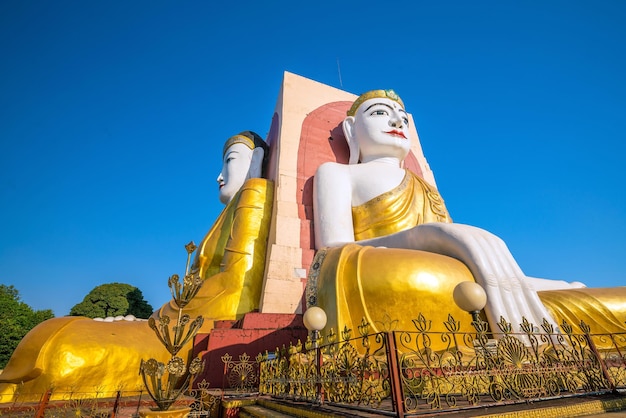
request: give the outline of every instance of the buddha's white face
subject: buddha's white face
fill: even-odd
[[[352,139],[357,142],[360,150],[361,160],[365,162],[376,158],[389,157],[404,159],[410,150],[410,139],[408,114],[398,102],[385,98],[375,98],[364,101],[359,107],[352,122]]]
[[[239,190],[248,178],[253,155],[253,150],[244,144],[239,143],[235,143],[227,149],[224,155],[222,170],[217,179],[219,187],[219,199],[223,204],[227,204]]]

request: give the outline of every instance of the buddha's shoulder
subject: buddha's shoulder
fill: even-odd
[[[350,166],[346,164],[339,163],[333,162],[327,162],[322,164],[317,168],[315,176],[319,178],[324,177],[339,178],[336,176],[345,176],[350,170]]]

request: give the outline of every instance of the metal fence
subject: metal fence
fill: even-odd
[[[564,322],[558,328],[545,321],[537,327],[524,319],[519,333],[513,333],[511,325],[501,318],[497,338],[493,338],[486,323],[479,320],[472,322],[475,333],[460,332],[460,323],[450,316],[444,324],[446,332],[431,332],[431,322],[421,315],[414,320],[415,330],[369,333],[370,325],[363,321],[356,331],[346,329],[339,335],[331,331],[325,338],[296,345],[264,356],[260,360],[260,393],[286,399],[324,402],[377,411],[394,416],[418,415],[562,397],[612,392],[626,387],[626,334],[594,334],[582,320],[575,328]]]

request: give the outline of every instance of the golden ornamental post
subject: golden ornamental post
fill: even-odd
[[[308,331],[313,333],[313,348],[315,352],[316,388],[316,395],[314,403],[320,405],[323,403],[322,385],[320,372],[321,366],[321,356],[319,344],[319,332],[326,326],[327,320],[327,316],[325,312],[322,308],[315,306],[308,308],[303,317],[304,324]]]

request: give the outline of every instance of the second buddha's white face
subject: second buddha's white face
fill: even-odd
[[[224,155],[222,170],[217,179],[219,187],[219,198],[222,203],[226,205],[230,201],[243,185],[248,178],[253,154],[253,150],[244,144],[240,143],[235,143],[227,149]]]
[[[358,108],[354,117],[352,133],[353,139],[358,143],[362,161],[366,161],[373,158],[390,157],[404,159],[410,150],[410,139],[408,114],[398,102],[385,98],[375,98],[364,101]]]

